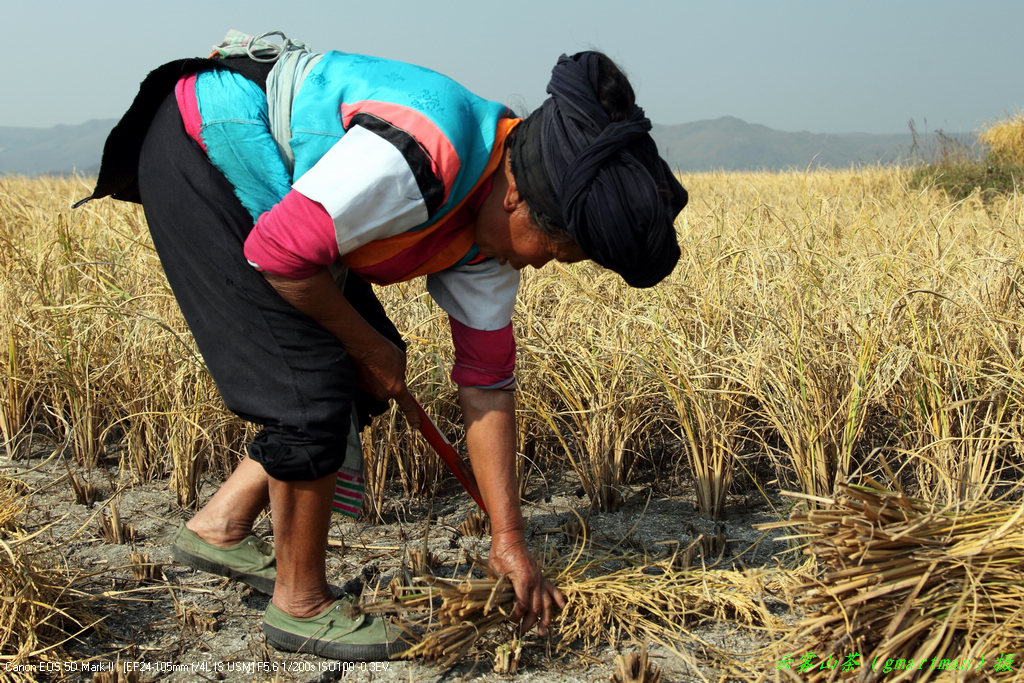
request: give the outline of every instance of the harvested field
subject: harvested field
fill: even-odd
[[[699,174],[682,179],[693,199],[677,224],[684,258],[670,280],[651,290],[633,290],[587,263],[526,273],[517,313],[521,486],[531,543],[572,600],[551,638],[515,638],[498,614],[504,604],[500,580],[477,571],[467,584],[472,559],[487,552],[486,526],[467,519],[474,505],[398,416],[383,416],[364,434],[369,496],[363,520],[334,522],[329,576],[339,585],[361,576],[365,600],[426,634],[421,658],[358,670],[269,650],[258,629],[266,597],[173,564],[166,544],[177,525],[208,497],[236,461],[252,429],[224,410],[166,285],[138,208],[106,200],[70,211],[73,200],[88,193],[87,181],[0,178],[0,322],[5,358],[0,375],[0,585],[9,599],[0,604],[0,669],[17,678],[91,680],[101,667],[136,667],[119,680],[172,679],[334,680],[347,672],[380,681],[427,677],[589,681],[651,668],[645,680],[773,679],[942,679],[948,667],[907,670],[907,660],[957,661],[963,679],[1012,680],[1019,674],[1020,616],[1020,493],[1024,407],[1024,201],[1019,192],[952,199],[936,188],[912,189],[906,170],[871,169],[799,174]],[[449,437],[460,435],[444,316],[416,282],[379,291],[409,346],[409,385]],[[445,632],[444,615],[463,611],[495,628]],[[435,579],[416,578],[428,564]],[[860,663],[842,670],[854,651]],[[271,536],[268,518],[257,529]]]

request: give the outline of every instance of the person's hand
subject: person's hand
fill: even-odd
[[[405,353],[366,322],[345,298],[328,269],[324,268],[308,278],[294,279],[263,272],[265,279],[284,300],[313,319],[338,339],[351,356],[360,374],[360,386],[380,401],[395,400],[413,428],[418,428],[420,420],[415,401],[409,392],[405,382],[406,359]]]
[[[406,364],[406,354],[389,340],[381,335],[380,342],[354,360],[360,372],[360,386],[380,401],[395,400],[412,428],[419,428],[420,419],[415,402],[407,387],[405,378]]]
[[[520,635],[525,634],[537,623],[539,635],[545,635],[556,610],[565,607],[565,599],[561,592],[542,574],[535,560],[529,552],[527,545],[520,533],[511,538],[493,537],[488,563],[497,572],[508,576],[512,583],[516,597],[516,606],[512,616],[513,621],[520,621]]]

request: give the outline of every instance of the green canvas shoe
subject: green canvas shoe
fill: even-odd
[[[313,654],[321,657],[349,661],[388,661],[410,646],[399,638],[399,634],[388,626],[383,618],[358,613],[355,597],[345,596],[320,613],[311,617],[301,618],[290,616],[271,603],[266,610],[263,628],[268,643],[278,650]]]
[[[276,576],[276,563],[273,546],[251,534],[236,545],[228,547],[218,547],[207,542],[182,524],[175,535],[172,544],[172,556],[180,563],[202,571],[238,580],[267,595],[272,595]]]

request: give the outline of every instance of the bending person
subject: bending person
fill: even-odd
[[[441,74],[403,63],[341,52],[313,53],[287,40],[278,55],[273,45],[244,36],[225,42],[213,58],[180,60],[158,68],[145,80],[135,101],[108,139],[94,195],[141,202],[168,281],[228,408],[263,427],[234,473],[174,538],[174,556],[197,568],[240,579],[273,596],[263,622],[269,643],[277,648],[348,660],[387,659],[401,647],[384,621],[352,610],[352,597],[335,598],[325,577],[325,556],[332,497],[339,472],[357,485],[363,473],[357,431],[394,399],[414,427],[419,422],[406,382],[404,345],[370,288],[425,276],[431,297],[448,313],[456,355],[451,377],[458,386],[471,462],[493,527],[489,564],[513,582],[521,628],[545,631],[564,597],[541,573],[527,546],[516,481],[515,348],[511,319],[521,268],[591,259],[638,287],[653,286],[671,272],[680,255],[673,224],[687,193],[660,158],[627,78],[606,55],[590,51],[558,59],[543,106],[522,121],[500,104],[481,99]],[[274,548],[252,536],[253,520],[269,504],[273,520]],[[348,512],[358,513],[358,494]]]

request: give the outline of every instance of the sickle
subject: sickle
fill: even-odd
[[[430,445],[440,457],[450,472],[454,475],[483,511],[487,512],[482,499],[479,488],[472,471],[463,459],[459,456],[454,448],[414,397],[413,400],[420,419],[419,429]]]

